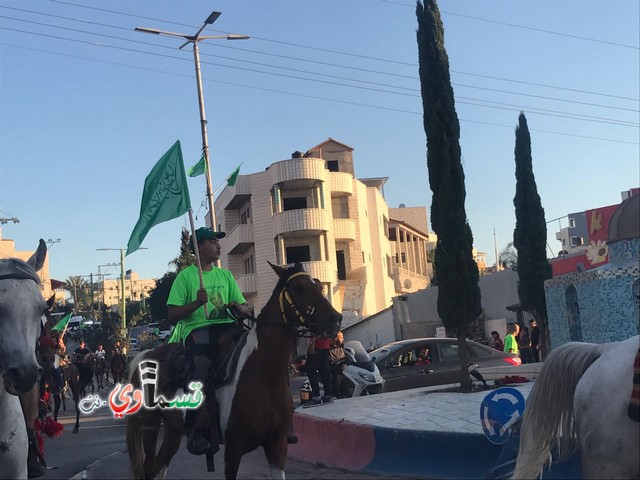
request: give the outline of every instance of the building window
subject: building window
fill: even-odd
[[[299,209],[307,209],[307,197],[290,197],[288,198],[283,198],[283,210],[285,211]]]
[[[310,253],[310,246],[293,246],[291,247],[287,247],[286,250],[287,264],[290,264],[298,262],[306,262],[311,260]]]
[[[569,228],[575,228],[576,224],[575,223],[575,218],[571,217],[569,219]]]
[[[388,237],[390,241],[396,241],[396,230],[395,228],[391,228],[388,232]]]
[[[327,166],[327,169],[332,172],[339,172],[339,168],[338,161],[336,160],[331,160],[333,161],[328,161],[326,162]]]
[[[252,222],[250,222],[251,214],[251,208],[250,206],[245,209],[245,210],[241,212],[240,217],[240,223],[243,224],[248,224]]]
[[[406,263],[406,255],[403,251],[401,254],[402,263]]]
[[[570,239],[570,243],[572,247],[579,246],[583,245],[583,241],[582,237],[576,236],[571,236]]]
[[[248,256],[244,261],[244,273],[247,274],[251,274],[255,273],[255,261],[253,253],[252,255]]]

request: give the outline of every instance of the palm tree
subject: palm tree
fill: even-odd
[[[65,283],[64,288],[71,293],[73,300],[74,308],[78,308],[78,304],[79,296],[81,295],[82,289],[86,287],[86,282],[84,278],[80,276],[69,276]]]

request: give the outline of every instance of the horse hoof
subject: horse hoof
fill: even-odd
[[[77,434],[79,429],[78,428],[74,428],[72,431],[73,434]]]

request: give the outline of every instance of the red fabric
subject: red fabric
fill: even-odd
[[[527,383],[529,380],[524,377],[516,375],[512,375],[514,376],[506,376],[501,379],[496,379],[495,382],[497,384],[504,385],[508,384]]]
[[[327,338],[316,337],[314,345],[315,350],[329,350],[331,345],[331,339]]]
[[[41,336],[39,339],[39,343],[40,349],[51,348],[56,348],[57,344],[57,343],[53,338],[46,336]]]

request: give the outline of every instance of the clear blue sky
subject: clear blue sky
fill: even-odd
[[[39,238],[63,240],[50,250],[51,275],[58,279],[98,272],[98,265],[120,261],[118,251],[96,252],[96,248],[124,248],[138,217],[144,179],[158,159],[177,139],[181,140],[187,168],[199,159],[201,144],[193,60],[190,49],[178,50],[178,40],[133,32],[136,25],[193,34],[213,9],[223,14],[206,32],[210,34],[237,33],[253,36],[245,41],[214,40],[201,43],[204,90],[212,152],[214,188],[242,161],[242,174],[253,173],[332,137],[353,147],[357,177],[390,177],[384,191],[390,207],[431,205],[417,68],[415,4],[410,0],[250,0],[196,1],[0,0],[0,217],[19,217],[20,223],[2,225],[3,238],[15,239],[17,250],[34,249]],[[477,248],[487,253],[488,264],[494,263],[494,226],[500,249],[512,239],[514,224],[514,130],[520,109],[526,113],[531,133],[534,171],[547,220],[620,201],[620,191],[639,186],[639,4],[638,0],[586,1],[440,0],[461,133],[467,194],[466,209]],[[160,277],[178,252],[181,227],[189,222],[186,216],[153,228],[142,245],[149,248],[126,257],[126,265],[144,277]],[[204,176],[188,180],[192,203],[198,212],[197,226],[204,226]],[[561,248],[555,238],[558,222],[549,224],[549,244],[555,253]]]

